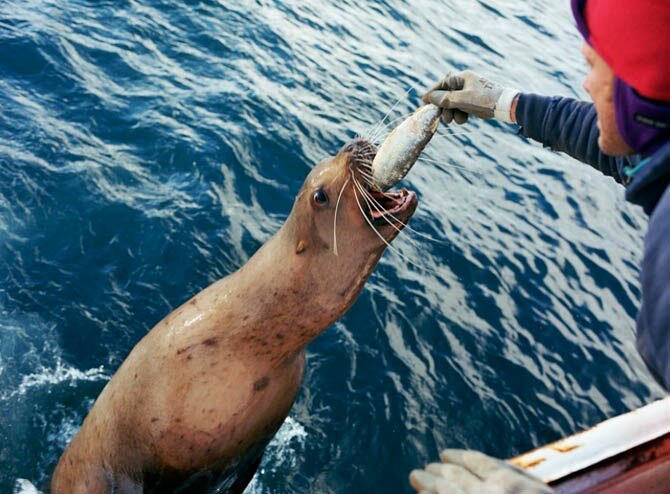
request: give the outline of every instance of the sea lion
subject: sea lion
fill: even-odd
[[[368,186],[374,146],[358,139],[310,171],[283,226],[239,270],[209,286],[164,318],[137,344],[98,397],[80,429],[59,460],[51,481],[52,494],[162,492],[242,492],[258,467],[264,448],[286,417],[296,397],[303,373],[305,346],[345,313],[355,300],[389,242],[394,239],[418,206],[414,192],[381,193]]]

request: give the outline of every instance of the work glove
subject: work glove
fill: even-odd
[[[410,473],[410,485],[421,494],[550,494],[554,491],[543,482],[510,463],[487,456],[480,452],[470,450],[446,449],[440,455],[441,463],[431,463],[422,470],[417,469]]]
[[[431,103],[444,109],[443,114],[443,120],[448,124],[452,119],[460,124],[465,123],[469,114],[482,118],[494,118],[509,123],[513,122],[510,112],[512,104],[519,91],[501,86],[482,77],[470,70],[448,74],[424,94],[422,98],[424,103]]]

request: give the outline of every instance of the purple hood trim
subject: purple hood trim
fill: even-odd
[[[614,92],[615,118],[618,130],[625,143],[635,151],[648,156],[670,139],[670,104],[648,99],[641,96],[630,86],[616,76]]]

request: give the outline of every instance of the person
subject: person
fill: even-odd
[[[578,29],[584,38],[582,53],[590,68],[583,87],[592,99],[592,104],[561,97],[547,97],[519,92],[499,85],[470,71],[447,75],[424,95],[423,100],[443,108],[443,121],[464,124],[470,115],[519,124],[522,134],[595,167],[624,186],[627,200],[642,207],[649,219],[641,268],[641,303],[636,320],[637,348],[652,373],[665,388],[670,390],[670,23],[670,0],[572,0],[572,8]],[[440,462],[410,473],[410,485],[421,493],[448,493],[473,494],[482,492],[538,494],[552,492],[550,487],[507,462],[489,457],[477,451],[444,450]]]

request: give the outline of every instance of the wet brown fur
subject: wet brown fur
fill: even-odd
[[[134,348],[97,399],[82,426],[61,457],[52,478],[51,493],[150,492],[149,483],[163,493],[204,472],[213,474],[237,471],[238,478],[227,491],[241,492],[257,467],[263,449],[287,415],[297,394],[303,373],[305,346],[349,309],[386,247],[365,221],[354,198],[355,188],[349,185],[344,190],[338,212],[338,257],[333,254],[333,221],[336,198],[353,169],[356,173],[356,147],[349,146],[314,168],[308,176],[283,227],[239,270],[210,286],[160,321]],[[311,196],[321,186],[331,199],[326,207],[314,206]],[[389,226],[377,228],[389,242],[398,232]],[[416,205],[401,219],[406,222]],[[187,492],[201,492],[194,487]]]

